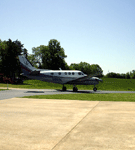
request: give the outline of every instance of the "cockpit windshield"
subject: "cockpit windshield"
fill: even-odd
[[[83,72],[78,72],[78,75],[84,75]]]

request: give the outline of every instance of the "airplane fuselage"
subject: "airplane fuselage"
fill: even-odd
[[[63,84],[67,84],[80,85],[84,84],[82,85],[95,85],[99,83],[98,79],[98,77],[96,81],[96,79],[92,77],[88,77],[87,75],[80,71],[74,70],[51,70],[47,71],[40,71],[40,74],[32,75],[34,74],[30,75],[28,75],[26,76],[32,79],[35,79],[44,81],[49,82]]]

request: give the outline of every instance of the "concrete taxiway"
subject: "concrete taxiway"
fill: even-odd
[[[13,98],[11,99],[0,100],[0,150],[52,150],[135,150],[135,103],[131,102],[114,102],[86,101],[58,100],[36,99]]]

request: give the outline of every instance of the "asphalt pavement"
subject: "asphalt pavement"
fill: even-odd
[[[98,90],[95,92],[92,90],[79,90],[78,92],[74,92],[71,90],[64,91],[60,90],[50,89],[17,89],[9,88],[9,90],[1,91],[0,92],[0,100],[8,99],[16,97],[30,96],[35,95],[45,95],[60,94],[67,94],[82,93],[89,93],[87,94],[94,93],[101,93],[99,94],[108,93],[135,93],[135,91],[104,91]]]

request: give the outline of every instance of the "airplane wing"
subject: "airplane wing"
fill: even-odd
[[[92,78],[88,76],[84,77],[70,81],[64,84],[71,84],[80,85],[84,84],[85,85],[89,84],[89,82],[93,80],[91,80]]]
[[[64,84],[69,84],[82,85],[93,85],[95,81],[96,82],[98,83],[99,81],[102,82],[102,81],[103,80],[96,77],[93,77],[101,74],[99,73],[90,75],[80,78],[70,81]]]

